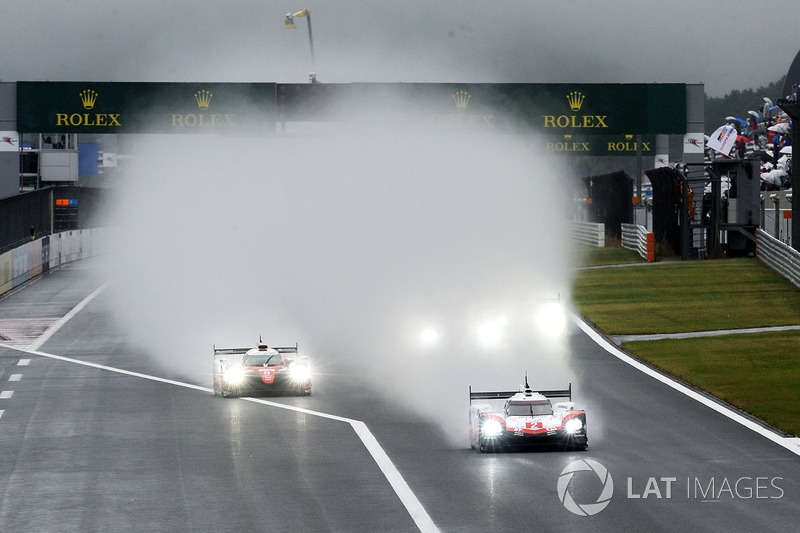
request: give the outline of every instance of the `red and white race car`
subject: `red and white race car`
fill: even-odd
[[[474,392],[470,386],[470,439],[472,448],[485,452],[536,445],[551,445],[583,450],[587,448],[588,443],[585,411],[575,409],[571,396],[571,383],[568,389],[534,391],[528,385],[526,376],[525,385],[518,391],[496,391]],[[551,402],[551,398],[566,398],[568,401]],[[501,407],[497,404],[505,399]],[[485,403],[472,403],[477,400]]]
[[[255,348],[214,348],[213,382],[215,394],[225,397],[238,396],[256,393],[268,393],[284,395],[310,395],[312,386],[310,368],[307,358],[298,356],[298,345],[286,347],[271,347],[264,343],[260,342]]]

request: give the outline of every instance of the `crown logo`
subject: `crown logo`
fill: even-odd
[[[200,110],[206,110],[209,106],[214,93],[204,90],[199,90],[194,96]]]
[[[82,91],[79,94],[84,109],[90,110],[94,107],[98,94],[98,93],[90,89]]]
[[[585,97],[581,92],[577,91],[573,91],[567,95],[567,99],[571,110],[574,112],[580,111],[582,107]]]
[[[633,135],[631,134],[625,134],[624,136],[626,140],[631,141],[629,140],[633,140]]]
[[[471,96],[468,92],[463,90],[459,90],[452,95],[456,106],[459,109],[466,109],[470,100]]]
[[[571,135],[573,134],[565,134],[564,137],[565,140],[571,140],[573,136]]]

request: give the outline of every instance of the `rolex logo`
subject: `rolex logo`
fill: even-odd
[[[574,112],[580,111],[582,107],[585,97],[581,92],[577,91],[573,91],[567,95],[567,99],[571,110]]]
[[[194,96],[200,110],[206,110],[209,106],[213,95],[211,92],[204,90],[199,90]]]
[[[83,107],[88,110],[93,109],[98,95],[98,93],[90,89],[82,91],[79,94]]]
[[[633,140],[633,135],[631,134],[625,134],[624,136],[627,142],[628,141]]]
[[[459,90],[452,95],[456,106],[459,109],[466,109],[468,105],[469,101],[471,97],[469,93],[463,90]]]

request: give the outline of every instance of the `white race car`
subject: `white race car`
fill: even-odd
[[[573,449],[585,450],[588,445],[585,411],[575,409],[571,396],[571,383],[568,389],[534,391],[528,385],[526,375],[525,386],[518,391],[496,391],[474,392],[470,386],[470,435],[471,447],[482,452],[488,452],[508,448],[517,448],[534,445],[548,445]],[[568,401],[551,402],[550,398],[566,398]],[[472,403],[477,400],[482,400],[487,403]],[[500,400],[505,400],[501,408],[498,404]]]

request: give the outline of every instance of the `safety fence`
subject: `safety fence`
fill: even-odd
[[[637,251],[641,257],[645,259],[649,262],[655,261],[655,245],[654,234],[648,231],[644,226],[624,223],[621,226],[621,242],[623,247],[630,250]]]
[[[605,247],[605,224],[601,223],[595,223],[572,221],[568,225],[569,234],[573,241],[586,245],[597,247]]]
[[[757,229],[757,254],[760,259],[778,273],[785,277],[796,286],[800,288],[800,253],[786,244],[775,238],[762,229]]]
[[[52,234],[29,242],[12,250],[0,254],[0,271],[2,278],[0,285],[0,294],[3,294],[22,284],[36,276],[70,262],[98,255],[104,251],[107,232],[105,228],[88,229],[68,231]]]
[[[0,253],[8,251],[45,236],[70,230],[84,229],[102,226],[104,209],[112,192],[101,188],[69,186],[60,186],[41,189],[0,199]]]

